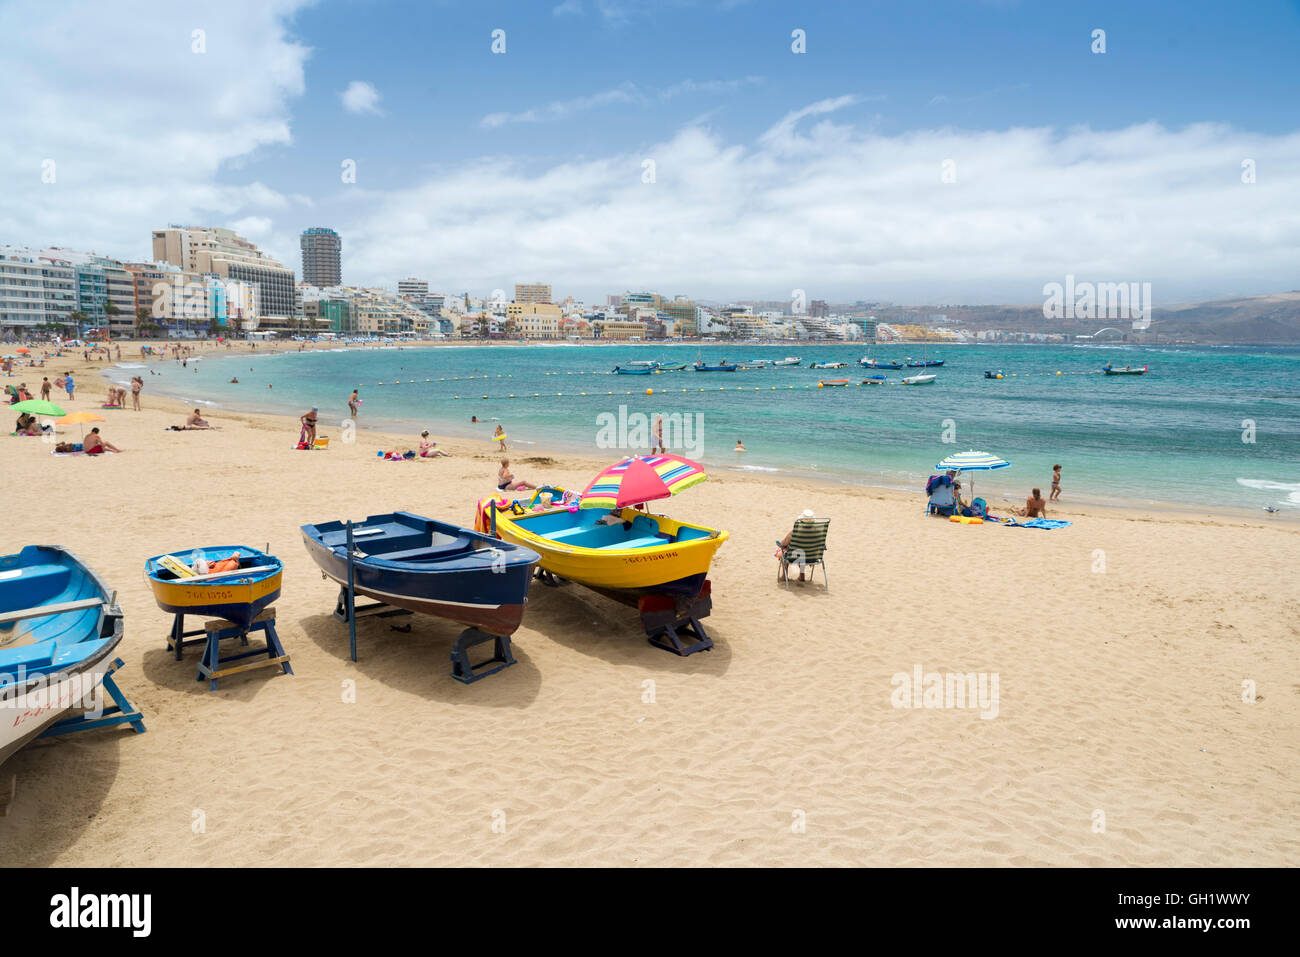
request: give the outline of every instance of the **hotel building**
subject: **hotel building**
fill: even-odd
[[[322,287],[337,286],[341,284],[341,239],[335,230],[325,227],[313,227],[304,231],[300,236],[303,282],[312,286]]]

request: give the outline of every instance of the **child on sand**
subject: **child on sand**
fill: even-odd
[[[1062,466],[1056,463],[1053,467],[1053,473],[1051,483],[1051,490],[1049,496],[1049,501],[1054,502],[1058,500],[1061,492],[1060,483]]]
[[[499,442],[499,451],[504,451],[508,449],[506,442],[506,434],[500,424],[498,424],[495,429],[492,440]]]

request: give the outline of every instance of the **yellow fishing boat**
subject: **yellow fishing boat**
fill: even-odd
[[[548,488],[536,490],[526,504],[517,502],[503,508],[493,508],[493,498],[481,500],[476,528],[539,553],[541,568],[553,575],[576,582],[622,602],[644,608],[642,599],[651,596],[670,596],[677,604],[694,600],[704,588],[712,558],[729,536],[728,532],[685,522],[634,508],[609,509],[575,508],[557,504],[564,496],[564,489]],[[553,503],[536,511],[532,510],[547,492]]]

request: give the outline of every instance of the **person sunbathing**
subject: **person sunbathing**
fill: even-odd
[[[27,413],[23,413],[16,422],[16,432],[20,435],[39,435],[47,428],[40,425],[37,419],[33,416]]]
[[[184,429],[209,429],[213,427],[200,416],[200,410],[196,408],[187,418]]]
[[[500,468],[498,472],[498,491],[512,491],[524,489],[529,490],[536,489],[537,485],[521,480],[517,480],[510,471],[508,459],[502,459]]]
[[[83,450],[87,455],[101,454],[105,452],[120,453],[121,449],[103,439],[99,432],[99,428],[95,426],[85,438],[83,444]]]
[[[1046,518],[1046,501],[1043,497],[1039,488],[1034,488],[1023,509],[1012,509],[1019,515],[1030,518]]]
[[[427,458],[445,457],[449,457],[449,453],[437,448],[437,443],[429,439],[429,432],[426,430],[421,432],[421,441],[419,445],[419,456]]]

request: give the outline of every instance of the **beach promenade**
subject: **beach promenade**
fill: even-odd
[[[109,866],[408,865],[1286,865],[1295,862],[1300,611],[1300,526],[1268,517],[1127,508],[1053,508],[1074,525],[1059,531],[963,526],[923,516],[923,496],[725,473],[659,506],[674,517],[727,529],[732,535],[712,564],[714,651],[680,659],[649,646],[633,611],[575,586],[534,588],[513,648],[519,664],[470,687],[451,680],[448,656],[457,626],[417,615],[403,634],[379,618],[358,627],[359,663],[347,661],[348,629],[330,615],[338,589],[320,575],[302,547],[299,525],[400,509],[471,525],[476,500],[492,490],[497,460],[487,443],[442,439],[452,458],[396,463],[376,459],[376,449],[414,448],[419,438],[363,431],[320,452],[294,451],[298,424],[289,417],[204,410],[218,431],[173,432],[189,408],[144,391],[144,412],[99,410],[104,388],[79,351],[39,369],[20,368],[12,383],[73,371],[80,386],[69,411],[95,410],[119,455],[59,458],[39,438],[4,438],[5,554],[34,543],[68,546],[116,588],[127,622],[118,682],[145,715],[147,735],[111,731],[37,742],[0,768],[0,846],[4,864]],[[269,548],[286,562],[277,625],[296,674],[239,674],[212,692],[164,648],[171,618],[157,608],[140,571],[146,557],[185,547],[240,543]],[[804,508],[830,518],[829,593],[819,584],[778,585],[773,547]],[[580,488],[607,462],[532,448],[511,458],[520,478]],[[919,674],[974,675],[987,694],[977,702],[914,693],[907,682]]]

